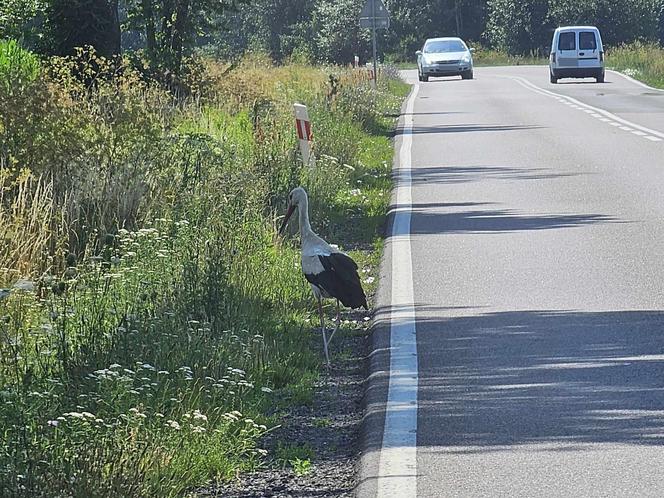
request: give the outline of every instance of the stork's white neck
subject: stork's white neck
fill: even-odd
[[[311,236],[311,235],[315,235],[312,230],[309,219],[308,206],[308,200],[305,196],[304,199],[299,203],[298,210],[300,233],[302,240]]]

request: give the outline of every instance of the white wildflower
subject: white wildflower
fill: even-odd
[[[196,410],[193,412],[193,416],[194,420],[199,420],[205,422],[207,422],[208,418],[206,415],[202,414],[199,410]]]
[[[180,430],[181,428],[180,424],[177,422],[173,420],[168,420],[166,423],[167,426],[175,430]]]

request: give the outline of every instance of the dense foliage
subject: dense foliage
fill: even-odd
[[[152,75],[181,73],[186,67],[186,58],[198,49],[232,59],[241,56],[245,51],[259,49],[267,52],[276,60],[290,59],[350,63],[356,54],[365,62],[371,55],[370,32],[359,28],[358,15],[366,0],[255,0],[192,1],[188,0],[76,0],[75,4],[61,0],[9,0],[0,4],[0,36],[18,39],[26,46],[47,53],[71,54],[77,46],[94,45],[99,54],[110,55],[128,50],[143,49],[146,62],[151,66]],[[599,27],[607,44],[613,46],[634,41],[664,43],[664,0],[436,0],[423,2],[414,0],[383,0],[392,14],[391,29],[378,31],[381,56],[399,60],[409,60],[425,38],[434,36],[457,35],[491,49],[499,49],[513,54],[546,53],[553,29],[563,24],[593,24]]]
[[[224,479],[255,465],[264,457],[257,440],[279,422],[284,406],[311,402],[311,385],[321,366],[318,338],[309,325],[314,308],[311,293],[300,273],[296,245],[275,242],[275,216],[283,210],[288,190],[301,183],[311,192],[312,220],[317,230],[349,248],[373,248],[388,204],[392,148],[388,136],[394,121],[382,115],[397,111],[404,85],[387,78],[375,94],[362,73],[330,68],[336,83],[334,94],[328,85],[331,72],[305,65],[274,66],[265,55],[246,57],[234,67],[207,59],[198,69],[199,81],[194,94],[180,99],[124,61],[104,59],[88,49],[74,56],[41,60],[12,42],[0,43],[0,275],[0,496],[176,496],[211,479]],[[292,120],[292,102],[307,102],[315,124],[317,169],[304,168],[298,158]],[[372,270],[364,251],[353,252],[367,278]]]
[[[635,41],[657,41],[661,35],[659,29],[664,2],[660,0],[626,0],[619,2],[612,0],[523,0],[489,0],[489,14],[486,32],[486,39],[492,46],[514,54],[539,53],[546,54],[551,41],[552,32],[559,25],[595,25],[599,27],[605,44],[614,46]]]

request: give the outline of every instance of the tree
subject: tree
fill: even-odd
[[[93,46],[97,54],[109,58],[120,53],[121,49],[120,26],[118,15],[118,0],[51,0],[50,11],[50,20],[54,42],[54,51],[60,55],[74,55],[76,47]]]
[[[391,15],[391,28],[386,32],[388,49],[399,59],[413,59],[413,52],[422,47],[423,41],[427,38],[442,36],[458,36],[467,41],[479,41],[484,31],[486,16],[486,0],[441,0],[425,2],[414,0],[392,0],[385,2]]]
[[[347,64],[352,63],[354,55],[358,55],[364,59],[369,52],[369,30],[360,30],[359,23],[359,14],[364,2],[360,0],[318,0],[312,14],[311,23],[314,36],[313,44],[315,48],[315,53],[320,60]]]
[[[600,29],[604,43],[610,45],[616,45],[637,40],[657,40],[657,16],[660,0],[627,0],[618,4],[612,0],[561,0],[549,2],[549,10],[548,17],[552,25],[588,24],[595,25]]]
[[[3,0],[0,4],[0,39],[13,39],[19,41],[23,47],[35,50],[40,46],[44,36],[44,20],[47,7],[46,0]]]
[[[209,36],[216,26],[215,22],[221,14],[229,10],[235,10],[243,0],[128,0],[127,8],[128,14],[128,26],[138,30],[144,35],[147,56],[152,63],[159,67],[177,74],[181,73],[183,58],[194,45],[198,37]]]
[[[547,19],[548,9],[548,0],[489,0],[488,5],[489,16],[486,31],[486,36],[492,46],[506,51],[512,54],[527,54],[534,51],[543,53],[550,42],[553,30]]]

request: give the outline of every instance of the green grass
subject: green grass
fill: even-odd
[[[614,48],[607,50],[606,61],[607,67],[623,73],[656,88],[664,88],[664,49],[656,44],[637,43]]]
[[[277,447],[275,453],[275,462],[283,467],[290,466],[296,475],[301,476],[311,473],[313,469],[312,461],[317,456],[314,450],[309,444],[296,445],[298,444],[288,444],[280,443]]]
[[[544,65],[548,64],[548,59],[535,54],[525,55],[511,55],[502,51],[478,47],[473,56],[474,63],[476,67],[497,66],[539,65]]]
[[[288,407],[313,404],[314,384],[324,370],[313,297],[300,271],[297,236],[275,243],[275,216],[282,215],[288,190],[301,183],[310,191],[313,228],[354,255],[369,293],[375,288],[383,225],[389,201],[392,152],[390,137],[407,85],[385,75],[376,94],[354,74],[343,69],[296,66],[271,67],[252,60],[216,82],[213,62],[205,99],[174,104],[163,90],[138,82],[127,68],[119,81],[103,81],[86,98],[70,99],[78,84],[43,72],[10,98],[0,93],[13,117],[0,130],[2,144],[25,143],[11,159],[17,167],[35,162],[48,177],[26,170],[17,176],[14,168],[1,172],[0,219],[10,221],[1,228],[28,240],[37,232],[41,244],[28,257],[14,258],[13,254],[25,254],[20,244],[0,259],[0,301],[0,496],[180,496],[209,481],[226,479],[257,467],[266,456],[259,443]],[[313,119],[317,168],[306,170],[298,159],[292,120],[292,101],[307,102]],[[305,449],[282,447],[276,456],[301,473],[310,473],[316,455]],[[326,98],[328,72],[336,72],[342,82],[336,99]],[[77,175],[61,175],[71,164],[86,164]],[[16,119],[30,121],[33,112],[39,126],[15,125]],[[31,202],[29,195],[43,197],[43,203]],[[49,139],[49,148],[31,149]]]

